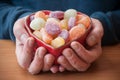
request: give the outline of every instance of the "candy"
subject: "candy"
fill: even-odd
[[[66,42],[69,40],[69,32],[66,30],[62,30],[60,34],[58,36],[62,37]]]
[[[35,19],[31,21],[30,26],[31,29],[35,30],[39,30],[43,27],[45,26],[45,20],[41,18],[35,18]]]
[[[49,17],[49,21],[48,19],[45,26],[45,31],[50,35],[54,36],[58,35],[61,31],[59,23],[56,19],[51,18],[51,20]]]
[[[76,11],[75,9],[69,9],[64,12],[62,11],[53,11],[45,10],[39,11],[35,13],[29,17],[30,19],[30,28],[33,30],[31,30],[33,34],[34,35],[39,39],[44,42],[48,45],[52,46],[54,48],[58,48],[66,44],[67,45],[68,45],[67,43],[71,42],[71,41],[79,39],[79,38],[85,34],[87,30],[90,25],[90,18],[86,15]]]
[[[30,17],[30,21],[34,20],[34,16],[32,14]]]
[[[46,16],[44,12],[40,11],[39,11],[35,13],[34,17],[37,18],[44,18],[42,19],[46,20]]]
[[[42,39],[42,35],[40,31],[35,30],[33,33],[35,36],[41,40]]]
[[[72,28],[69,32],[70,36],[70,40],[73,41],[71,40],[75,40],[79,38],[84,34],[85,34],[86,30],[86,27],[82,24],[80,24]]]
[[[74,28],[76,21],[76,17],[70,17],[68,21],[68,27],[69,31],[73,26]]]
[[[77,11],[74,9],[69,9],[65,11],[64,15],[64,19],[69,19],[71,17],[76,17],[77,15]]]
[[[64,19],[60,21],[60,27],[61,29],[65,29],[68,30],[68,21],[65,19]]]
[[[64,45],[65,44],[65,40],[61,37],[59,37],[55,38],[54,40],[52,40],[51,44],[54,48],[58,48]]]
[[[64,15],[64,12],[62,11],[54,11],[50,13],[49,16],[50,17],[59,19],[63,19]]]
[[[53,39],[53,37],[46,32],[44,28],[43,27],[40,31],[42,35],[42,39],[45,43],[50,44]]]
[[[51,11],[49,10],[43,10],[41,11],[45,13],[45,15],[49,15]]]
[[[84,15],[75,23],[80,24],[78,23],[85,25],[86,28],[88,28],[90,24],[90,18],[87,16]]]

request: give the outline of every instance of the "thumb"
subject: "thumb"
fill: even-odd
[[[22,19],[18,19],[15,23],[13,28],[14,34],[17,39],[24,44],[28,38],[29,36],[25,28],[25,21],[24,23],[25,19],[26,18],[20,18]]]
[[[101,22],[96,19],[92,19],[94,18],[90,19],[92,20],[92,27],[93,27],[90,33],[87,38],[87,43],[89,46],[93,46],[101,41],[103,34],[103,27],[101,23]]]

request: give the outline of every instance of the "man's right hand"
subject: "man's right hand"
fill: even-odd
[[[40,72],[41,71],[49,71],[53,64],[55,59],[53,55],[49,54],[47,54],[47,50],[43,47],[40,47],[36,49],[38,50],[34,51],[35,44],[35,40],[31,37],[28,34],[25,28],[25,18],[20,18],[22,19],[18,19],[15,23],[13,28],[14,34],[16,38],[16,53],[18,64],[23,68],[27,70],[32,74],[36,74]]]

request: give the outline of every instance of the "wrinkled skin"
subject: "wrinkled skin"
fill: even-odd
[[[14,34],[16,38],[16,55],[18,63],[21,67],[27,70],[32,74],[37,74],[42,71],[44,72],[46,71],[50,71],[54,73],[58,72],[58,71],[62,72],[66,70],[71,71],[86,71],[88,69],[92,62],[93,62],[100,56],[102,52],[101,43],[101,39],[103,35],[103,30],[102,25],[99,21],[95,19],[91,19],[92,21],[92,25],[93,29],[92,30],[88,36],[86,40],[87,44],[88,44],[87,48],[84,47],[79,43],[75,41],[71,43],[71,48],[67,48],[63,50],[62,55],[59,57],[58,58],[57,62],[61,65],[59,66],[52,65],[54,64],[55,57],[52,55],[47,53],[47,50],[43,47],[39,47],[35,52],[34,50],[34,46],[35,42],[33,38],[29,36],[25,28],[25,23],[24,25],[25,18],[21,18],[16,21],[13,28]]]

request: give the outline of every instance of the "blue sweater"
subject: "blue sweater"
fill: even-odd
[[[64,10],[62,11],[69,9],[69,8],[73,8],[86,14],[94,18],[98,19],[102,22],[104,29],[104,33],[105,33],[103,37],[102,44],[105,45],[114,44],[120,42],[120,0],[86,0],[0,0],[0,39],[8,39],[15,40],[15,38],[13,32],[13,28],[14,22],[18,19],[31,13],[40,10],[45,10],[43,9],[52,10]]]

